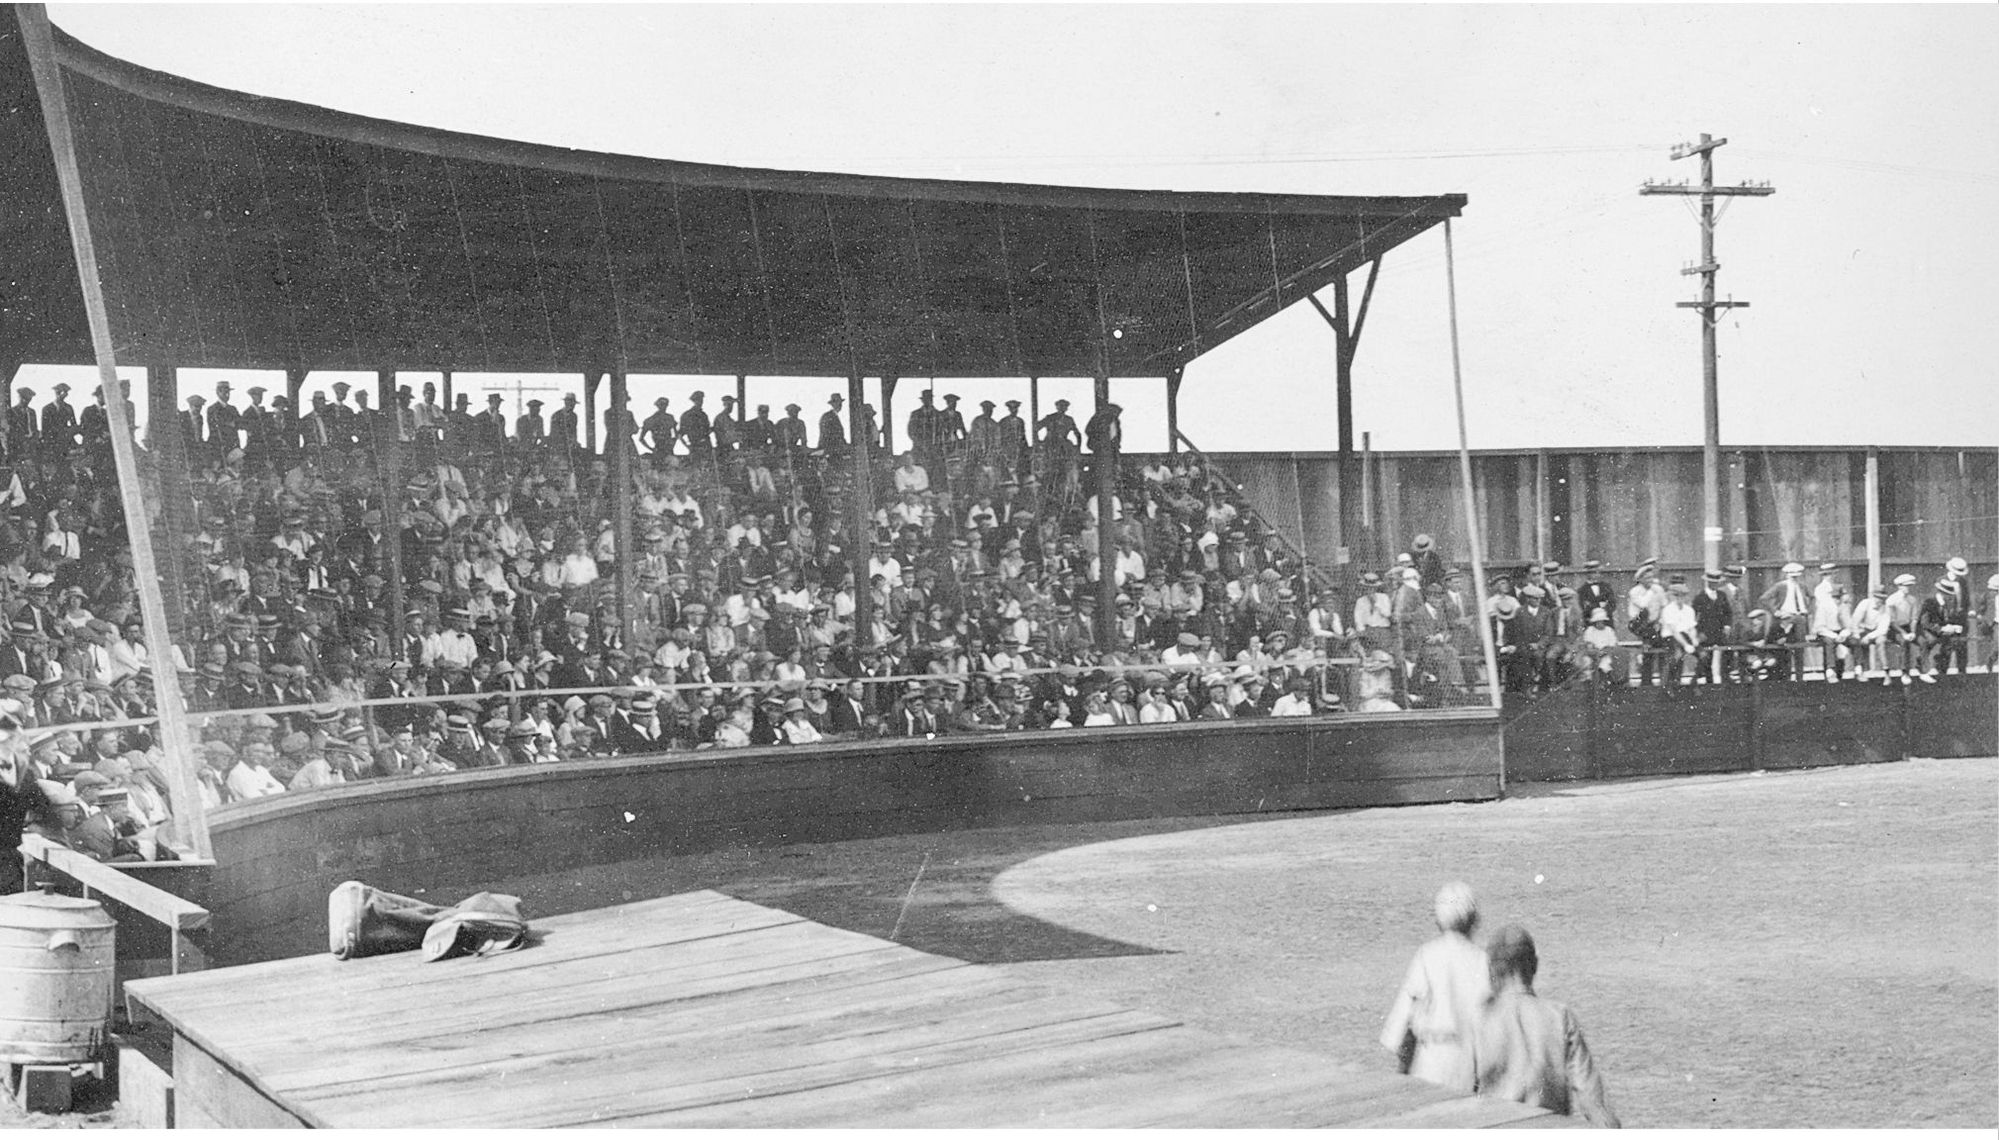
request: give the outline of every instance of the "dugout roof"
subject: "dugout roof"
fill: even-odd
[[[649,374],[1160,377],[1463,208],[1465,196],[1366,197],[1113,190],[748,169],[596,153],[434,130],[210,87],[97,53],[57,30],[55,37],[119,363],[219,367],[573,372],[618,367]],[[0,17],[1,236],[0,353],[60,364],[92,359],[61,200],[13,10]]]

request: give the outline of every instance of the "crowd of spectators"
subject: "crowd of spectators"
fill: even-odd
[[[968,422],[954,397],[923,392],[892,455],[866,406],[859,417],[873,456],[865,581],[855,581],[848,520],[856,468],[841,394],[809,425],[800,406],[739,408],[733,398],[606,413],[602,448],[585,448],[574,394],[544,418],[540,399],[510,419],[497,393],[476,413],[463,393],[447,410],[430,383],[371,409],[365,390],[337,382],[297,412],[253,386],[239,405],[227,383],[150,426],[139,455],[143,481],[164,501],[154,535],[178,628],[167,656],[200,731],[201,793],[212,804],[363,779],[700,748],[1418,709],[1477,701],[1485,667],[1467,575],[1421,535],[1396,564],[1336,593],[1248,508],[1235,487],[1192,455],[1119,463],[1116,406],[1078,426],[1062,399],[1035,425],[987,400]],[[0,491],[0,727],[32,729],[24,769],[51,782],[43,790],[128,801],[136,834],[170,810],[151,718],[156,654],[145,642],[102,397],[74,415],[63,384],[47,404],[20,388],[5,431],[7,481]],[[1678,635],[1671,588],[1656,606],[1645,582],[1620,599],[1589,563],[1587,584],[1563,586],[1560,566],[1533,566],[1490,583],[1502,676],[1514,690],[1652,673],[1649,637]],[[1107,456],[1116,490],[1106,524],[1089,489]],[[633,503],[633,550],[619,550],[613,505],[620,494]],[[1889,600],[1914,645],[1926,610]],[[1700,656],[1699,641],[1661,668],[1671,678]],[[615,484],[618,447],[630,449],[631,485]],[[1115,604],[1099,614],[1097,582],[1108,572]],[[1112,562],[1100,565],[1098,526],[1111,528]],[[170,454],[186,480],[162,478]]]
[[[1736,564],[1698,575],[1698,588],[1683,573],[1661,577],[1656,558],[1640,563],[1627,588],[1612,583],[1598,561],[1584,563],[1581,584],[1569,583],[1560,563],[1529,564],[1520,574],[1495,577],[1488,606],[1505,689],[1514,692],[1540,691],[1589,681],[1607,686],[1804,680],[1811,675],[1828,684],[1878,679],[1884,684],[1931,683],[1954,663],[1959,673],[1967,671],[1976,634],[1988,669],[1999,655],[1993,632],[1999,617],[1999,574],[1988,580],[1982,598],[1974,598],[1966,560],[1953,556],[1926,591],[1918,591],[1918,576],[1905,572],[1856,599],[1838,563],[1822,563],[1810,584],[1800,562],[1783,565],[1780,579],[1753,596],[1745,589],[1748,568]]]
[[[1114,609],[1100,618],[1097,502],[1085,492],[1084,464],[1116,449],[1115,408],[1079,426],[1062,400],[1030,430],[1014,401],[964,420],[954,396],[920,395],[899,454],[886,453],[864,407],[874,461],[866,581],[856,585],[848,544],[854,470],[841,395],[809,426],[797,405],[744,417],[727,395],[711,418],[699,393],[676,415],[662,398],[648,416],[606,414],[602,449],[582,448],[574,395],[544,419],[539,399],[509,423],[497,395],[476,415],[463,394],[449,410],[405,387],[386,411],[340,382],[297,416],[255,387],[240,406],[226,384],[151,427],[140,464],[155,495],[179,484],[159,480],[165,430],[184,459],[187,527],[156,527],[156,550],[185,589],[170,657],[200,729],[206,795],[218,802],[369,777],[696,748],[1321,713],[1346,706],[1352,686],[1322,661],[1351,647],[1335,605],[1308,592],[1305,568],[1225,482],[1193,460],[1116,467],[1112,519]],[[159,770],[151,726],[153,658],[144,638],[102,403],[71,417],[65,390],[39,408],[25,389],[8,419],[9,487],[0,537],[0,591],[12,617],[0,650],[1,711],[20,727],[115,722],[100,732],[35,733],[36,767],[54,777],[115,757],[121,782]],[[617,550],[612,450],[631,447],[635,549]],[[1405,707],[1406,691],[1381,682],[1366,707]]]

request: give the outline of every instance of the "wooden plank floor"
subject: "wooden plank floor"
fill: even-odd
[[[1481,1126],[1557,1122],[1526,1106],[1460,1097],[1394,1074],[1348,1068],[1299,1050],[1244,1043],[1057,989],[706,891],[535,921],[538,944],[492,958],[424,964],[416,953],[345,962],[323,955],[132,983],[128,992],[244,1084],[309,1124],[341,1128],[632,1126],[661,1127],[1134,1127]]]

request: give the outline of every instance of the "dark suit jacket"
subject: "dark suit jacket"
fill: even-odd
[[[857,733],[863,729],[867,712],[866,706],[862,702],[851,699],[844,694],[829,700],[829,730],[836,733]]]
[[[612,738],[616,750],[623,754],[640,755],[661,752],[667,748],[667,733],[663,725],[659,726],[657,735],[648,737],[641,732],[631,717],[619,712],[612,719]]]
[[[1415,605],[1409,612],[1403,623],[1405,653],[1412,655],[1428,649],[1451,653],[1456,652],[1448,641],[1433,646],[1429,641],[1430,636],[1441,634],[1448,636],[1451,632],[1449,607],[1441,602],[1436,608],[1436,615],[1432,617],[1427,606],[1423,604]]]
[[[1964,603],[1958,598],[1941,599],[1933,593],[1921,604],[1917,619],[1917,629],[1920,636],[1930,640],[1946,638],[1964,638],[1969,627],[1968,615]],[[1946,624],[1960,626],[1958,633],[1945,634],[1940,627]]]
[[[1726,644],[1730,639],[1733,615],[1726,595],[1718,591],[1711,596],[1705,589],[1693,595],[1691,605],[1695,612],[1697,632],[1702,644]]]

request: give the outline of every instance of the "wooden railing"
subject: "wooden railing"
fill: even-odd
[[[209,911],[126,872],[132,868],[153,866],[186,867],[189,863],[107,865],[39,835],[24,835],[18,849],[23,859],[24,881],[30,889],[56,875],[78,886],[86,899],[99,895],[166,928],[170,946],[170,973],[203,969],[207,963],[202,940],[210,919]]]

